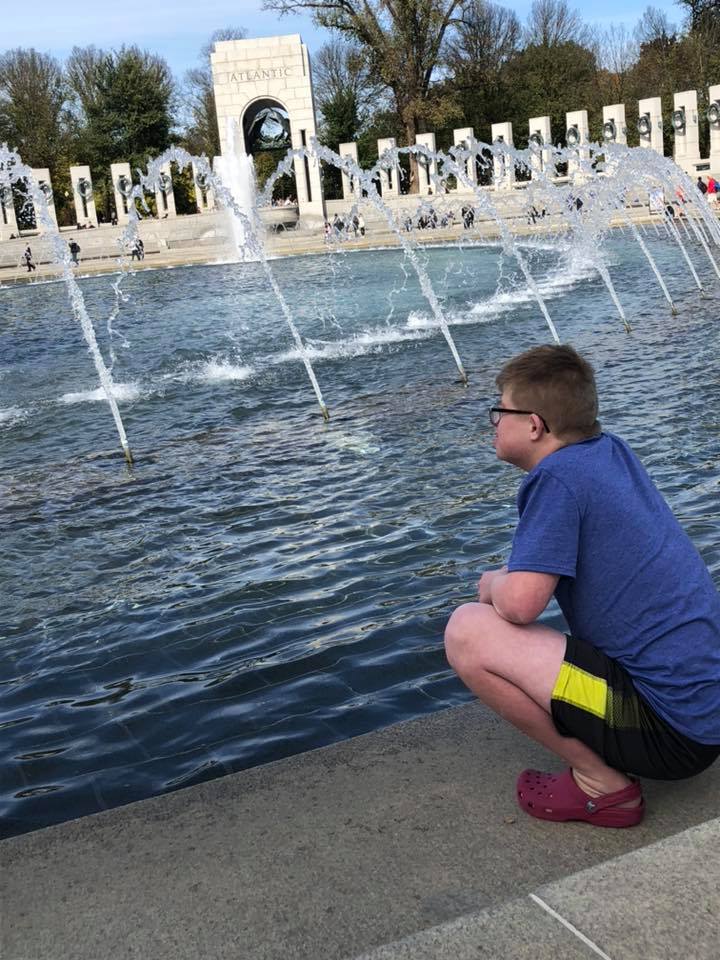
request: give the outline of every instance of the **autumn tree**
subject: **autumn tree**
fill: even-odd
[[[459,117],[459,112],[451,99],[433,97],[433,81],[447,33],[457,21],[464,0],[265,0],[264,7],[284,14],[303,10],[310,11],[317,24],[337,32],[360,45],[372,72],[391,92],[406,144],[414,144],[416,135],[428,127],[441,125],[454,113]],[[417,171],[414,161],[411,167],[411,189],[417,190]]]
[[[522,33],[521,24],[514,12],[487,0],[470,0],[464,7],[456,29],[446,42],[444,50],[444,65],[456,94],[465,123],[473,127],[477,137],[489,139],[489,127],[492,122],[503,119],[507,108],[506,67],[519,50]]]

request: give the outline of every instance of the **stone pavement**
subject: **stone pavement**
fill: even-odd
[[[373,960],[490,957],[507,960],[608,956],[614,960],[717,957],[720,830],[716,821],[720,765],[689,782],[645,784],[648,813],[642,825],[630,830],[603,830],[580,824],[555,824],[529,819],[514,806],[514,780],[521,767],[553,764],[546,753],[472,703],[258,768],[66,824],[0,842],[0,956],[5,960],[63,960],[232,958],[236,960],[342,960],[369,954]],[[532,898],[533,893],[595,945],[590,946]]]

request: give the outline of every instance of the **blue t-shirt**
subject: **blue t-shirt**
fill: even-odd
[[[627,669],[638,689],[657,712],[680,732],[700,743],[720,745],[720,597],[702,560],[629,445],[613,434],[603,433],[597,437],[564,447],[547,456],[530,471],[518,491],[519,520],[507,569],[560,575],[555,595],[572,634],[604,652]]]

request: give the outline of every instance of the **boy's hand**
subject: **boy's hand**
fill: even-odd
[[[492,604],[491,593],[491,588],[493,580],[500,576],[507,574],[507,566],[505,565],[498,569],[487,571],[483,574],[478,582],[478,598],[480,603]]]

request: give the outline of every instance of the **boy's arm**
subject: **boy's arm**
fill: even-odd
[[[478,593],[480,602],[492,604],[498,614],[507,621],[520,624],[530,623],[537,619],[550,601],[559,579],[559,575],[527,571],[508,572],[506,566],[499,570],[485,572],[478,583]]]

